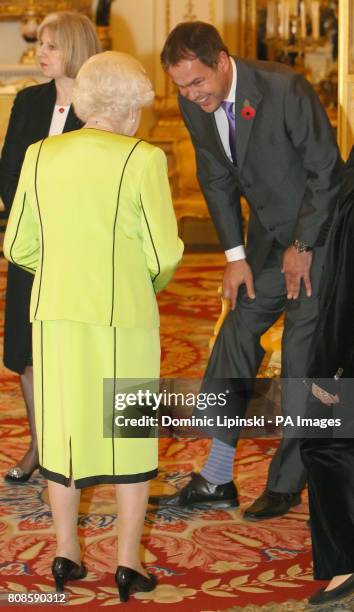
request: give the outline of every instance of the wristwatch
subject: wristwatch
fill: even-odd
[[[292,245],[297,251],[299,253],[307,252],[312,250],[312,247],[308,246],[305,242],[298,240],[294,240],[292,244]]]

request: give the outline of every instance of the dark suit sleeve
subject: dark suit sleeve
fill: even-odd
[[[0,162],[0,195],[4,203],[7,212],[9,212],[15,195],[25,152],[23,144],[23,135],[25,131],[26,121],[25,102],[23,92],[19,92],[14,101],[6,134]]]
[[[339,190],[342,173],[342,163],[332,128],[324,109],[320,103],[316,94],[310,84],[300,75],[293,75],[289,82],[287,94],[285,100],[285,121],[288,134],[302,161],[307,174],[307,179],[304,194],[295,229],[294,238],[302,241],[311,246],[318,246],[323,244],[327,235]]]
[[[240,193],[235,178],[229,168],[214,157],[210,150],[202,147],[195,129],[186,111],[183,106],[183,102],[180,99],[180,108],[186,126],[191,136],[195,151],[197,170],[197,177],[202,191],[205,198],[222,247],[225,250],[244,244],[241,209],[240,202]]]

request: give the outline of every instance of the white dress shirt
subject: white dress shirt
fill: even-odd
[[[232,159],[229,142],[229,124],[224,110],[221,106],[214,112],[217,128],[226,154],[232,163]],[[239,245],[225,251],[226,258],[229,262],[247,258],[246,257],[245,249],[243,245]],[[237,78],[237,71],[236,64],[233,58],[230,57],[233,73],[232,84],[228,95],[224,100],[233,102],[233,110],[234,110],[236,94]],[[237,124],[236,126],[236,135],[237,133]]]

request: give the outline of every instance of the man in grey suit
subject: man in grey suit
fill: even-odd
[[[179,91],[180,110],[195,147],[198,178],[227,260],[223,281],[223,295],[231,300],[232,308],[219,334],[207,367],[204,386],[214,379],[253,379],[256,375],[264,353],[260,343],[260,336],[285,312],[285,325],[282,342],[282,410],[284,415],[300,414],[305,402],[306,387],[292,383],[305,375],[310,341],[318,310],[318,290],[326,240],[342,176],[342,163],[328,118],[310,84],[300,75],[281,64],[247,60],[231,57],[217,30],[209,24],[201,22],[180,23],[169,35],[161,55],[162,64]],[[240,432],[236,429],[225,435],[215,430],[210,454],[201,474],[193,474],[191,481],[174,495],[149,498],[151,502],[172,506],[206,503],[219,507],[238,505],[237,491],[233,481],[234,449]],[[245,518],[256,520],[280,516],[300,502],[300,493],[306,481],[297,438],[283,438],[271,463],[265,492],[245,511]],[[240,201],[241,194],[246,197],[250,206],[250,217],[246,247],[243,234]],[[241,396],[233,406],[234,413],[243,416],[247,403]]]

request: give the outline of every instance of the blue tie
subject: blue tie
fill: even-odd
[[[236,150],[236,126],[235,115],[232,109],[234,103],[230,101],[223,101],[221,105],[226,115],[228,121],[229,129],[229,143],[231,155],[233,163],[237,165]]]

